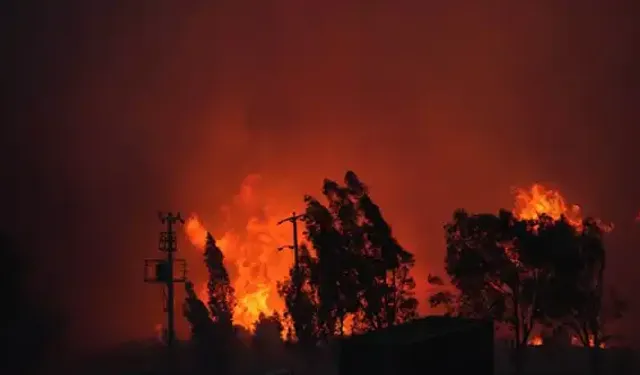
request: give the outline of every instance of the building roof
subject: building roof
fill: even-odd
[[[393,326],[384,329],[353,336],[346,341],[356,344],[364,344],[387,345],[409,344],[453,333],[476,329],[492,329],[493,325],[490,321],[440,316],[430,316],[407,323]]]

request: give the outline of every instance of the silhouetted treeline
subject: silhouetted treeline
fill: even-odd
[[[445,270],[456,292],[444,290],[430,296],[431,306],[445,306],[450,314],[490,318],[507,325],[513,331],[516,371],[520,372],[525,348],[535,328],[541,327],[557,331],[567,329],[586,346],[593,348],[593,369],[598,370],[598,350],[610,337],[605,330],[607,322],[620,317],[626,307],[613,290],[605,295],[604,274],[606,263],[606,254],[603,238],[608,228],[595,219],[587,218],[580,227],[570,223],[564,218],[557,220],[543,214],[537,220],[521,220],[504,209],[497,214],[470,214],[463,210],[455,211],[453,220],[445,225],[447,249],[445,260]],[[443,280],[431,275],[428,281],[433,285],[443,286]]]
[[[334,336],[342,336],[347,331],[364,332],[411,320],[417,316],[417,300],[414,295],[415,282],[409,272],[414,264],[414,256],[399,244],[377,205],[372,201],[366,187],[353,172],[347,172],[343,184],[325,179],[322,189],[324,201],[308,196],[304,199],[306,206],[304,235],[307,241],[300,248],[298,268],[292,266],[289,279],[278,287],[286,305],[285,316],[262,316],[256,324],[253,345],[256,349],[267,345],[262,341],[266,336],[280,340],[279,333],[285,328],[282,319],[288,321],[286,336],[289,342],[309,348]],[[234,345],[230,341],[238,341],[233,332],[232,313],[235,301],[234,292],[223,264],[223,255],[212,236],[207,235],[207,244],[204,256],[209,275],[207,304],[198,300],[192,284],[188,283],[184,312],[192,327],[192,344],[203,367],[211,369],[214,362],[216,371],[223,372],[229,369],[224,365],[229,354],[224,351]]]
[[[309,245],[302,245],[299,270],[291,269],[291,279],[280,287],[287,304],[287,316],[293,320],[297,339],[302,343],[312,343],[335,335],[342,336],[345,332],[345,324],[349,321],[351,331],[358,332],[373,330],[409,320],[416,317],[417,301],[414,295],[415,282],[409,272],[414,264],[414,256],[399,244],[377,205],[373,202],[366,187],[353,172],[346,172],[343,185],[331,180],[325,180],[322,189],[324,201],[306,195],[305,236]]]
[[[444,307],[448,315],[491,319],[510,328],[513,334],[514,360],[516,371],[522,371],[524,350],[536,329],[543,328],[554,333],[569,329],[586,347],[592,348],[592,368],[598,372],[599,348],[610,339],[606,329],[609,322],[620,317],[627,307],[611,288],[605,288],[606,251],[603,240],[608,228],[595,219],[586,218],[581,225],[543,215],[534,220],[522,220],[506,209],[496,214],[472,214],[459,209],[444,227],[446,242],[445,270],[450,282],[450,287],[439,277],[429,275],[428,283],[442,289],[428,298],[432,307]],[[251,346],[259,351],[280,340],[283,330],[288,343],[304,351],[347,334],[367,332],[409,321],[417,317],[417,300],[414,295],[415,282],[411,275],[414,258],[395,238],[379,207],[374,203],[365,184],[352,172],[347,172],[342,184],[326,179],[322,187],[322,199],[305,196],[304,242],[300,244],[297,267],[292,267],[287,280],[279,285],[279,292],[285,301],[286,309],[284,316],[261,316],[256,324]],[[212,236],[208,235],[204,258],[209,273],[208,302],[199,301],[191,283],[186,284],[185,314],[192,327],[192,346],[203,369],[224,373],[229,370],[230,350],[240,342],[232,320],[235,298],[223,260],[223,255]]]

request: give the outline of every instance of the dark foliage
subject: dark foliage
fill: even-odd
[[[293,329],[289,328],[286,334],[288,341],[297,341],[301,346],[306,348],[313,347],[319,338],[318,321],[318,307],[315,289],[312,284],[307,281],[311,278],[313,268],[317,267],[317,263],[315,259],[311,257],[307,247],[303,245],[299,250],[299,269],[292,268],[290,271],[290,278],[279,285],[279,294],[284,297],[285,301],[286,309],[284,318],[292,322]]]
[[[262,313],[256,323],[255,322],[252,346],[257,350],[262,351],[279,343],[282,343],[282,333],[284,329],[280,316],[276,313],[268,317]]]
[[[325,180],[322,189],[326,204],[310,196],[306,197],[305,234],[315,253],[313,257],[306,252],[306,260],[301,262],[301,271],[297,276],[293,269],[287,287],[281,290],[288,302],[302,297],[306,302],[288,305],[299,340],[302,336],[324,339],[334,335],[343,335],[347,318],[353,316],[356,330],[372,330],[412,319],[416,316],[417,302],[413,293],[415,284],[410,274],[414,261],[413,255],[404,249],[394,237],[390,227],[383,217],[378,206],[372,201],[366,187],[353,172],[346,172],[343,186],[332,180]],[[297,309],[304,310],[297,312],[298,317],[293,313]]]
[[[229,370],[230,351],[235,343],[235,337],[232,318],[233,310],[235,306],[235,296],[224,263],[224,257],[211,235],[207,233],[204,259],[209,275],[207,286],[207,294],[208,300],[206,305],[198,298],[191,282],[186,283],[186,291],[187,295],[184,305],[184,314],[191,326],[192,344],[197,359],[203,371],[214,371],[224,374]]]
[[[183,306],[184,315],[190,324],[191,332],[191,346],[193,350],[195,358],[200,368],[204,370],[213,370],[215,367],[215,354],[216,337],[214,323],[206,306],[197,296],[194,290],[193,284],[188,281],[185,285],[187,295]]]
[[[205,263],[208,271],[209,279],[207,284],[208,294],[208,306],[213,320],[221,330],[226,330],[229,335],[232,331],[233,324],[232,319],[233,310],[236,304],[234,291],[231,285],[228,273],[224,265],[224,257],[221,250],[218,248],[214,239],[210,234],[207,234],[206,240],[205,257]]]
[[[457,294],[446,290],[437,292],[430,297],[431,306],[445,305],[448,312],[468,316],[491,318],[506,324],[513,330],[516,350],[525,346],[535,325],[568,326],[589,346],[589,340],[596,347],[607,338],[604,334],[603,277],[605,262],[605,248],[603,242],[604,228],[597,220],[587,219],[580,228],[576,228],[563,218],[556,220],[543,215],[538,220],[519,220],[509,212],[503,210],[497,215],[485,214],[471,215],[462,210],[454,212],[453,220],[445,226],[447,249],[445,269]],[[614,303],[614,317],[620,316],[624,304],[618,300]],[[428,281],[431,285],[440,287],[444,284],[440,278],[431,276]]]

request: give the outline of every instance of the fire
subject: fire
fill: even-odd
[[[529,189],[516,189],[514,207],[513,213],[517,218],[525,220],[537,220],[543,213],[555,220],[559,220],[563,216],[568,223],[578,230],[581,230],[583,226],[583,217],[580,205],[568,204],[559,191],[545,188],[542,184],[535,184]],[[611,232],[614,228],[613,223],[608,223],[596,218],[595,222],[598,227],[605,232]]]
[[[546,214],[553,219],[557,220],[564,216],[567,221],[576,228],[581,228],[583,219],[581,209],[578,205],[569,205],[559,191],[546,188],[539,184],[535,184],[529,189],[517,189],[515,193],[515,198],[514,213],[518,218],[526,220],[534,220],[539,218],[542,214]]]
[[[544,341],[542,337],[543,336],[535,335],[528,340],[528,345],[531,346],[542,346],[544,342]]]
[[[157,341],[163,343],[165,340],[165,335],[166,333],[163,324],[159,323],[154,326],[154,336]]]
[[[277,283],[286,279],[293,261],[292,254],[278,251],[279,246],[290,243],[292,238],[291,227],[286,225],[277,226],[277,221],[291,214],[292,208],[277,210],[273,209],[274,205],[264,199],[260,191],[260,176],[252,175],[245,179],[238,194],[231,205],[223,207],[222,211],[225,221],[221,228],[225,232],[220,236],[216,236],[216,241],[225,256],[225,264],[236,294],[237,305],[233,313],[234,323],[252,331],[255,323],[261,314],[270,315],[277,312],[282,316],[285,308],[284,301],[277,293]],[[186,222],[184,228],[187,237],[197,250],[204,251],[206,232],[211,232],[211,228],[207,228],[195,213]],[[205,303],[207,290],[206,281],[202,280],[199,296]]]
[[[575,346],[584,346],[582,341],[577,337],[572,335],[571,340],[571,344]],[[594,347],[595,345],[595,340],[593,335],[589,335],[589,347]],[[606,348],[605,342],[601,342],[599,346],[602,349]]]

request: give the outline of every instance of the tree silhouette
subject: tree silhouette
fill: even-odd
[[[353,172],[348,172],[345,177],[345,181],[352,195],[357,198],[358,207],[362,216],[362,225],[367,241],[364,248],[365,260],[366,258],[374,276],[373,280],[375,287],[371,288],[372,293],[365,292],[367,306],[375,306],[375,302],[382,301],[381,310],[365,308],[366,315],[370,324],[380,327],[413,319],[417,316],[417,301],[414,296],[415,282],[409,273],[415,262],[413,255],[402,247],[394,237],[390,227],[383,217],[379,208],[371,199],[364,184],[357,177]]]
[[[355,319],[359,330],[370,330],[409,320],[416,316],[417,302],[413,293],[415,283],[409,273],[414,263],[413,255],[401,247],[393,236],[377,205],[372,201],[366,187],[352,171],[345,174],[344,186],[328,179],[324,181],[322,191],[326,204],[310,196],[306,196],[305,236],[316,252],[303,267],[298,283],[307,289],[298,295],[305,295],[310,303],[317,299],[315,321],[318,336],[324,339],[333,335],[343,335],[346,318],[351,314]],[[282,293],[293,293],[296,275],[292,271],[291,289]]]
[[[259,350],[263,350],[281,341],[282,333],[284,329],[281,318],[277,312],[269,316],[261,313],[254,326],[253,347]]]
[[[207,305],[200,301],[195,292],[191,282],[186,283],[186,299],[184,305],[184,314],[191,326],[192,342],[196,350],[196,354],[202,367],[206,371],[215,371],[225,374],[228,370],[230,349],[233,343],[234,337],[232,314],[235,304],[235,297],[224,262],[224,257],[221,251],[217,246],[213,237],[207,232],[204,256],[204,261],[208,271],[209,277],[207,285],[207,293],[208,301]]]
[[[319,329],[323,338],[336,333],[344,334],[344,322],[348,313],[356,313],[358,306],[358,283],[357,276],[354,271],[357,266],[357,249],[355,245],[362,237],[355,232],[359,229],[355,224],[355,211],[353,205],[350,201],[338,201],[346,198],[337,194],[332,197],[331,207],[335,211],[340,210],[344,224],[343,228],[338,229],[335,224],[335,219],[332,211],[311,197],[306,197],[307,208],[306,213],[306,233],[316,252],[316,264],[311,270],[309,282],[317,291],[319,301],[318,318]],[[340,229],[351,228],[351,236],[347,236]]]
[[[186,298],[183,307],[183,313],[190,325],[191,331],[191,344],[194,350],[197,361],[200,366],[203,370],[212,370],[214,367],[214,362],[211,355],[215,347],[215,336],[214,325],[207,307],[197,296],[192,282],[185,282]]]
[[[516,371],[519,372],[522,364],[522,350],[526,345],[535,324],[541,321],[541,305],[539,297],[545,285],[546,275],[545,268],[540,266],[547,260],[539,243],[534,240],[535,234],[529,222],[517,220],[510,212],[502,210],[498,215],[486,214],[471,215],[461,209],[453,214],[453,220],[445,225],[447,250],[445,260],[445,269],[458,293],[459,312],[464,315],[494,319],[505,324],[513,331],[515,352]],[[438,305],[437,297],[449,303],[451,298],[443,298],[442,293],[431,298],[432,305]]]
[[[279,294],[284,298],[286,307],[284,318],[290,320],[293,326],[288,328],[287,337],[290,342],[294,340],[304,347],[314,347],[319,337],[318,322],[318,305],[316,296],[317,294],[313,286],[309,281],[311,277],[312,271],[317,265],[316,260],[311,256],[307,247],[302,245],[299,250],[299,266],[298,270],[292,267],[289,279],[279,284],[278,289]]]
[[[213,320],[219,330],[225,331],[229,334],[233,329],[232,314],[236,304],[234,291],[231,285],[228,273],[224,265],[224,257],[222,252],[217,246],[214,238],[207,232],[206,241],[206,245],[204,254],[205,258],[205,263],[208,271],[209,277],[207,285],[208,297],[208,306]]]
[[[431,306],[444,305],[450,311],[462,315],[495,319],[510,326],[514,333],[516,372],[521,370],[523,349],[527,344],[530,334],[536,324],[567,326],[573,329],[587,347],[591,343],[597,349],[606,337],[602,333],[604,325],[603,296],[603,275],[605,264],[605,250],[602,239],[604,233],[603,227],[597,220],[586,219],[581,227],[577,228],[562,217],[558,221],[543,214],[535,220],[518,220],[510,212],[502,210],[498,215],[484,214],[470,215],[462,209],[454,213],[453,220],[445,225],[447,252],[445,260],[447,273],[458,292],[440,291],[430,297]],[[621,300],[615,300],[613,317],[619,316],[624,305]],[[441,278],[430,276],[428,281],[432,286],[443,286]]]
[[[603,239],[606,232],[605,228],[596,220],[588,218],[584,221],[581,230],[576,233],[572,239],[574,245],[564,247],[571,249],[570,253],[565,252],[561,257],[554,251],[553,271],[550,276],[546,295],[544,299],[547,303],[544,310],[549,320],[570,329],[580,341],[583,346],[591,348],[591,360],[594,373],[599,373],[599,350],[613,336],[607,335],[606,329],[607,324],[614,320],[621,318],[628,308],[627,303],[619,297],[612,287],[608,296],[605,294],[604,273],[606,266],[606,250]]]

